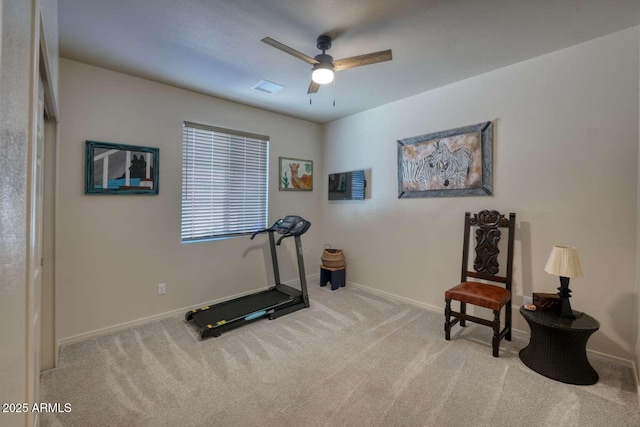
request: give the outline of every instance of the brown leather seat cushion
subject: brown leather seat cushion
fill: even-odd
[[[511,293],[503,287],[483,283],[473,282],[464,282],[444,292],[445,298],[488,308],[492,310],[499,310],[511,300]]]

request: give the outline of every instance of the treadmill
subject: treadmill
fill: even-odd
[[[275,222],[271,227],[256,231],[251,237],[252,241],[258,233],[268,233],[275,282],[275,286],[263,291],[237,298],[217,304],[194,309],[187,312],[185,316],[186,321],[192,321],[199,326],[201,339],[213,336],[218,337],[224,332],[265,316],[273,319],[310,306],[309,301],[304,267],[302,246],[300,236],[310,229],[311,223],[300,216],[290,215]],[[294,236],[300,281],[300,290],[291,287],[280,283],[280,279],[276,249],[283,239]],[[276,243],[275,234],[280,236]]]

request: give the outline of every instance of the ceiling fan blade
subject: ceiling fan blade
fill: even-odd
[[[316,64],[319,62],[313,58],[298,51],[275,40],[269,37],[264,37],[261,41],[273,47],[291,55],[308,63],[312,65]]]
[[[321,85],[313,81],[312,80],[309,86],[307,94],[317,93]]]
[[[337,71],[356,67],[366,65],[387,61],[392,60],[392,50],[384,50],[386,51],[381,51],[357,56],[341,59],[334,61],[335,70]]]

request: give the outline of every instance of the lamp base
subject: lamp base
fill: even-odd
[[[573,313],[569,299],[571,296],[571,291],[569,288],[569,277],[560,276],[560,281],[561,285],[558,289],[558,294],[560,298],[560,308],[559,317],[566,318],[575,319],[576,317]]]
[[[577,318],[578,316],[577,317],[578,312],[573,311],[568,303],[566,306],[562,300],[561,302],[561,309],[559,313],[558,313],[560,317],[564,318],[573,319]]]
[[[558,317],[574,320],[573,319],[581,318],[579,317],[583,316],[584,312],[576,311],[577,310],[572,310],[571,315],[563,315],[559,312],[557,312]]]

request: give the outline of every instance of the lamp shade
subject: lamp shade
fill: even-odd
[[[334,78],[334,71],[329,67],[320,66],[314,69],[312,73],[312,79],[315,83],[320,84],[324,84],[331,83]]]
[[[583,273],[581,263],[576,248],[567,246],[556,245],[553,248],[545,267],[545,272],[562,277],[575,277],[579,278],[583,277]]]

